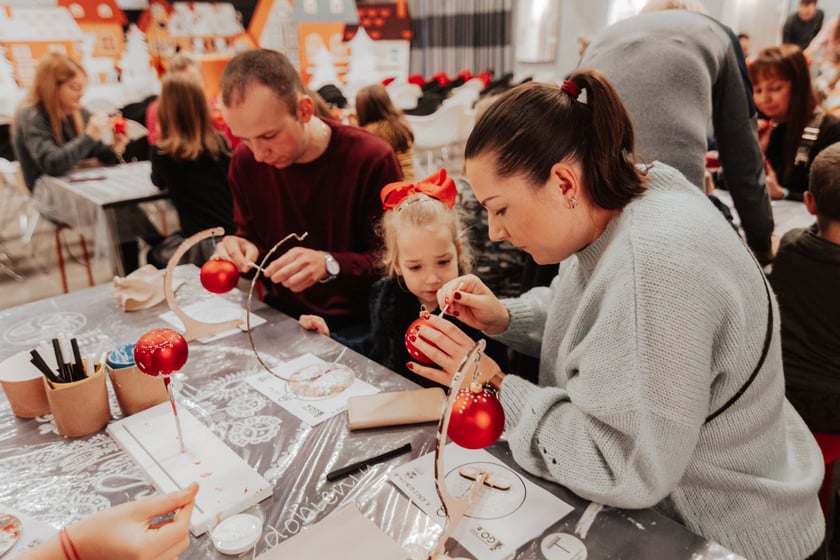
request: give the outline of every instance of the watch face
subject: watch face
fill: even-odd
[[[328,273],[333,276],[338,275],[340,268],[339,264],[332,255],[325,253],[326,265],[326,269]]]

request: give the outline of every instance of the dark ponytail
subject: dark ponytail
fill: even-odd
[[[583,169],[584,185],[592,203],[604,209],[620,209],[645,191],[644,173],[635,166],[633,149],[634,135],[631,119],[616,91],[602,75],[595,71],[583,70],[574,73],[564,86],[530,83],[512,89],[497,100],[478,121],[466,144],[465,159],[473,159],[488,152],[496,158],[496,173],[500,176],[523,175],[536,185],[542,185],[548,180],[552,166],[559,161],[572,160],[579,162]]]

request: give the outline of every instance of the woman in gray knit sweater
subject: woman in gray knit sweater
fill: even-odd
[[[644,169],[634,163],[632,122],[613,87],[596,71],[579,71],[562,85],[524,84],[505,95],[479,120],[466,145],[466,171],[474,192],[488,212],[490,239],[509,241],[527,251],[540,264],[561,263],[551,287],[536,288],[515,299],[498,300],[475,275],[457,278],[438,291],[439,298],[457,318],[520,351],[540,357],[539,384],[503,372],[485,356],[481,362],[482,379],[499,390],[506,417],[506,437],[515,460],[525,470],[562,484],[586,499],[621,508],[654,507],[700,534],[752,559],[805,559],[816,553],[823,541],[825,525],[816,495],[824,472],[821,454],[807,427],[785,399],[776,302],[750,252],[705,196],[677,171],[657,161]],[[443,371],[412,363],[411,370],[445,384],[473,342],[448,321],[433,316],[414,344],[442,367]]]

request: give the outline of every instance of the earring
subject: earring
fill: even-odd
[[[575,209],[577,205],[577,201],[575,197],[572,197],[567,200],[567,205],[569,209]]]

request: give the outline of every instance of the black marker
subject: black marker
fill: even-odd
[[[412,450],[410,442],[406,444],[400,447],[370,458],[355,462],[344,467],[329,472],[326,476],[327,481],[332,481],[360,470],[366,467],[409,452]]]

